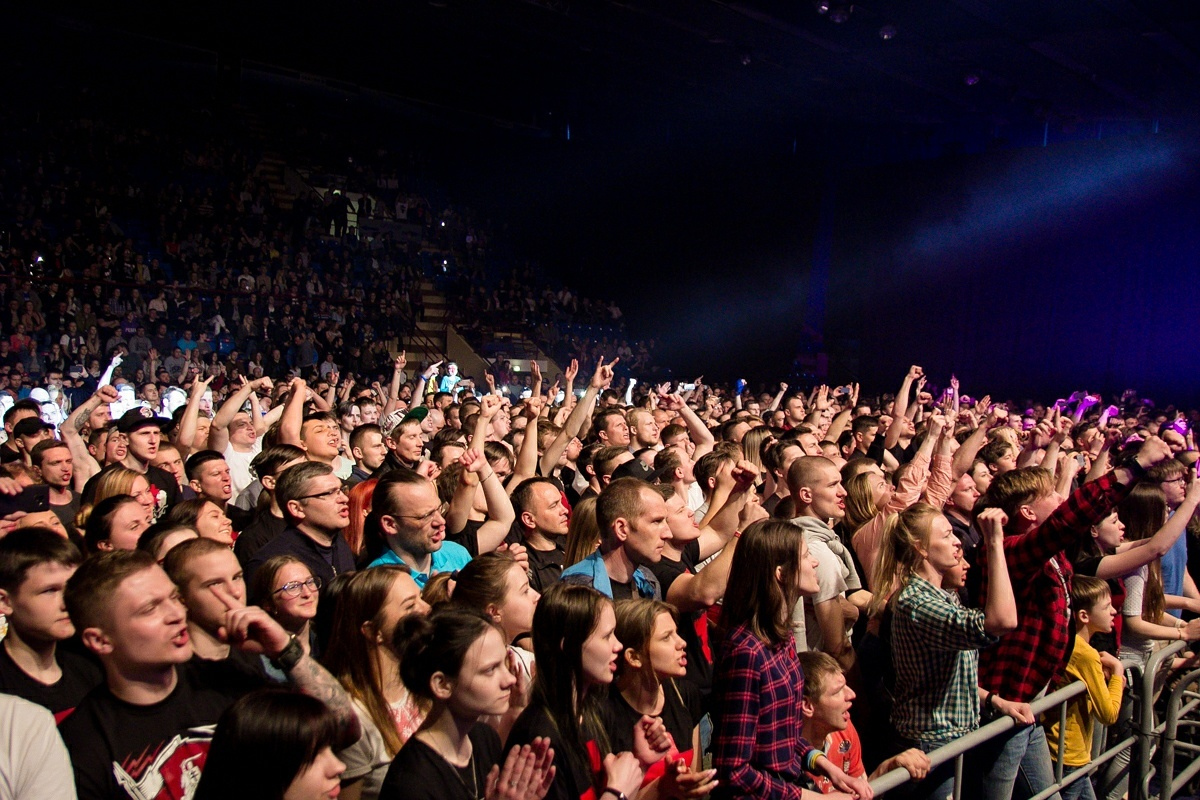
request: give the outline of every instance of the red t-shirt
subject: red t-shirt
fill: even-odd
[[[866,772],[862,762],[861,744],[858,734],[851,722],[845,730],[835,732],[828,736],[823,744],[823,750],[827,758],[850,777],[864,777]],[[822,793],[831,793],[836,791],[825,775],[809,773],[810,778]]]

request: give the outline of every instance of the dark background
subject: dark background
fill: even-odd
[[[809,2],[598,2],[438,0],[405,3],[87,4],[60,1],[14,11],[3,37],[7,91],[48,103],[89,83],[125,90],[128,103],[151,103],[156,92],[218,108],[235,104],[267,112],[277,103],[308,103],[327,125],[394,135],[397,148],[417,147],[435,158],[448,193],[492,219],[512,256],[534,259],[551,278],[621,305],[633,333],[660,341],[659,357],[683,377],[774,379],[788,373],[807,326],[822,335],[832,381],[861,380],[868,391],[892,391],[910,362],[942,377],[955,370],[965,391],[1060,396],[1080,387],[1116,392],[1128,387],[1200,400],[1194,344],[1198,333],[1200,9],[1186,2],[1137,0],[973,0],[860,4],[842,25]]]

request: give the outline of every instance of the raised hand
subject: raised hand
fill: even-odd
[[[1136,460],[1143,469],[1147,469],[1173,457],[1173,453],[1168,445],[1158,436],[1149,436],[1137,453]]]
[[[443,361],[440,360],[433,363],[422,373],[427,382],[435,376],[436,376]]]
[[[494,376],[489,372],[484,372],[484,378],[489,388],[489,396],[496,396],[496,385]]]
[[[579,363],[577,359],[572,359],[570,363],[564,372],[564,377],[568,385],[572,385],[579,371]]]
[[[480,401],[480,412],[481,418],[488,421],[492,420],[504,405],[503,399],[494,393],[483,396]]]
[[[1003,539],[1004,533],[1004,527],[1008,521],[1008,517],[1002,509],[996,508],[989,508],[980,512],[976,518],[976,523],[981,532],[988,541]]]
[[[610,363],[606,365],[602,356],[600,358],[590,383],[591,388],[599,390],[607,389],[612,383],[614,376],[614,367],[620,361],[619,357],[615,359]]]
[[[394,357],[393,362],[394,369],[397,373],[403,371],[406,367],[407,363],[406,354],[406,350],[402,350],[400,354]]]

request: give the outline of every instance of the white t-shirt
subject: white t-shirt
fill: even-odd
[[[75,800],[76,794],[72,767],[66,748],[56,728],[53,716],[44,708],[12,695],[0,695],[0,800]]]
[[[255,480],[250,471],[250,464],[254,457],[260,453],[262,448],[262,441],[260,437],[249,452],[240,452],[234,449],[232,443],[228,444],[223,455],[230,469],[232,484],[232,497],[236,498]]]

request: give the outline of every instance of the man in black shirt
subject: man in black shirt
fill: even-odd
[[[16,530],[0,541],[0,611],[8,620],[8,633],[0,647],[0,692],[16,695],[50,709],[58,723],[66,718],[84,696],[102,680],[100,669],[93,661],[77,653],[59,648],[58,644],[74,635],[75,629],[66,613],[63,595],[66,583],[82,561],[82,556],[76,547],[57,533],[41,528]]]
[[[107,466],[89,480],[82,491],[83,502],[91,503],[95,493],[97,481],[100,475],[120,465],[145,475],[155,499],[154,521],[160,519],[167,508],[177,502],[179,494],[179,486],[174,476],[164,470],[150,465],[157,455],[162,438],[162,427],[166,420],[157,416],[153,411],[145,407],[138,407],[124,413],[116,424],[116,430],[127,438],[127,454],[120,464]]]
[[[528,554],[532,587],[540,593],[561,577],[565,556],[564,544],[569,525],[569,510],[556,483],[548,478],[531,478],[518,485],[510,497],[517,517],[508,541],[525,545]]]
[[[18,448],[13,431],[16,424],[24,419],[31,418],[37,419],[40,414],[40,409],[35,401],[29,399],[18,401],[4,413],[3,424],[7,439],[0,447],[0,463],[11,463],[23,460],[23,454]]]
[[[91,558],[78,569],[66,587],[66,604],[87,648],[100,658],[106,673],[106,681],[88,694],[60,729],[73,763],[80,800],[107,798],[191,797],[199,780],[215,724],[226,708],[245,692],[264,683],[229,662],[194,660],[185,611],[177,588],[150,554],[139,551],[112,551]],[[240,650],[266,654],[299,690],[323,701],[336,714],[345,746],[356,741],[361,731],[351,701],[334,678],[307,655],[293,638],[259,607],[238,608],[231,599],[223,628],[228,642]]]
[[[252,584],[255,571],[270,558],[277,555],[292,555],[304,562],[315,576],[320,578],[326,587],[337,574],[355,569],[354,556],[342,534],[349,523],[349,502],[341,483],[329,465],[319,462],[305,462],[282,472],[276,483],[276,498],[289,527],[257,551],[246,563],[246,581]]]
[[[39,443],[33,450],[31,454],[32,465],[49,487],[49,500],[50,510],[56,514],[67,530],[71,529],[80,508],[80,494],[73,489],[75,476],[73,457],[69,447],[66,443],[58,440],[47,440]]]
[[[251,469],[269,497],[269,503],[258,511],[251,523],[242,531],[235,542],[234,551],[241,563],[246,565],[257,551],[285,530],[288,526],[279,504],[276,489],[278,477],[288,468],[307,462],[303,451],[291,445],[272,445],[263,449],[251,462]]]

